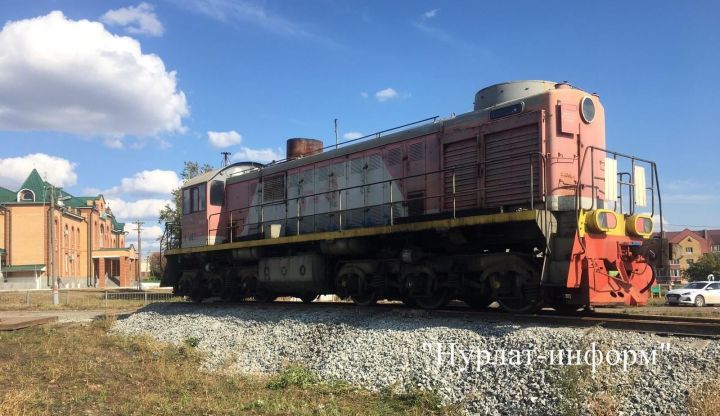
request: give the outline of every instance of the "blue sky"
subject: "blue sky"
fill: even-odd
[[[0,40],[0,185],[13,188],[32,166],[72,193],[103,192],[123,221],[142,217],[154,227],[154,212],[178,181],[174,174],[187,159],[219,165],[221,151],[232,151],[237,159],[281,155],[288,137],[314,137],[333,141],[333,118],[339,118],[341,135],[364,134],[428,117],[470,111],[476,90],[494,83],[518,79],[566,80],[578,87],[599,94],[607,112],[607,147],[658,161],[667,222],[673,229],[684,224],[720,228],[720,179],[717,170],[720,145],[714,123],[719,120],[720,8],[716,2],[554,2],[426,1],[404,2],[327,0],[305,1],[158,0],[145,2],[107,1],[35,1],[7,0],[0,3],[0,14],[6,22]]]

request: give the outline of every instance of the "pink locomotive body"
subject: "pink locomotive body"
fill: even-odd
[[[434,118],[404,130],[382,132],[321,153],[315,140],[289,139],[289,160],[265,166],[247,163],[237,164],[192,179],[184,185],[184,211],[180,244],[166,252],[170,265],[163,280],[187,296],[253,297],[266,300],[285,294],[310,299],[320,293],[335,293],[365,305],[386,297],[432,309],[456,297],[481,308],[496,300],[509,311],[528,311],[547,303],[564,310],[599,304],[645,304],[654,275],[642,243],[650,236],[658,191],[655,163],[605,150],[604,110],[597,97],[566,84],[543,81],[523,81],[494,85],[476,93],[474,111],[442,120]],[[647,204],[647,195],[652,201],[646,215],[634,212]]]

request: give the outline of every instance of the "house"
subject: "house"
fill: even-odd
[[[720,253],[720,230],[694,230],[685,229],[677,232],[666,232],[666,237],[670,246],[669,273],[669,278],[673,281],[679,281],[684,279],[684,273],[692,263],[697,261],[705,254],[713,252]]]
[[[29,288],[50,288],[56,277],[60,287],[130,286],[135,279],[137,255],[133,246],[125,247],[124,224],[116,221],[103,196],[74,196],[42,179],[35,168],[16,192],[0,186],[0,289]]]

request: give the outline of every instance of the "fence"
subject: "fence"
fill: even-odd
[[[141,307],[151,303],[184,301],[182,297],[174,296],[170,291],[110,291],[88,290],[59,290],[59,305],[52,305],[52,290],[28,290],[26,291],[0,292],[0,309],[4,310],[15,309],[50,309],[54,308],[81,309],[102,309],[106,308],[115,309]]]

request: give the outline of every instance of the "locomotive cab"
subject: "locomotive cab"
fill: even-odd
[[[241,162],[229,165],[221,169],[213,170],[197,176],[186,181],[181,190],[182,195],[181,246],[186,247],[197,247],[225,243],[230,241],[220,229],[220,224],[226,222],[224,213],[225,209],[225,183],[227,178],[262,168],[262,164],[251,162]]]

